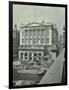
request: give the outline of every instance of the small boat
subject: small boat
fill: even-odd
[[[29,74],[34,75],[32,74],[37,75],[42,74],[40,75],[44,74],[45,71],[43,70],[19,70],[16,72],[23,74]]]
[[[29,80],[36,81],[40,81],[44,75],[46,71],[44,70],[17,70],[18,73],[22,81],[23,80]]]

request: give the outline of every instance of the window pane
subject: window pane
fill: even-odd
[[[33,40],[33,44],[37,44],[37,41],[35,37]]]
[[[41,44],[44,44],[45,43],[45,39],[43,38],[41,38]]]
[[[47,30],[47,36],[49,36],[49,30]]]
[[[29,30],[29,37],[32,37],[33,35],[33,30]]]
[[[23,59],[23,53],[20,54],[20,59]]]
[[[39,53],[39,56],[41,56],[41,53]]]
[[[22,43],[24,44],[24,39],[22,39]]]
[[[29,57],[32,57],[32,53],[29,53]]]
[[[42,30],[38,29],[37,34],[38,37],[41,37],[41,31]]]
[[[26,39],[25,42],[25,44],[29,45],[28,44],[28,39]]]
[[[28,30],[25,30],[25,35],[27,38],[28,34]]]
[[[42,44],[41,43],[41,39],[39,37],[38,39],[38,45]]]
[[[34,28],[33,33],[33,37],[36,37],[36,30]]]
[[[45,33],[43,28],[41,32],[41,37],[44,37]]]
[[[46,43],[49,43],[49,38],[46,38]]]
[[[29,54],[25,53],[25,57],[26,56]]]
[[[37,56],[36,52],[35,54],[34,52],[34,56]]]
[[[32,39],[30,38],[29,40],[29,44],[32,45]]]
[[[24,36],[24,32],[22,32],[22,36]]]

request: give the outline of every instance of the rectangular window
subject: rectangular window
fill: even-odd
[[[36,45],[37,43],[37,39],[35,37],[33,40],[33,45]]]
[[[41,37],[45,37],[45,33],[43,28],[41,32]]]
[[[22,36],[24,36],[24,32],[22,32]]]
[[[35,29],[33,31],[33,37],[36,37],[37,35],[37,33]]]
[[[33,30],[29,30],[29,37],[33,37]]]
[[[45,29],[45,37],[47,37],[47,31]]]
[[[49,38],[46,38],[46,43],[49,43]]]
[[[28,30],[25,30],[25,37],[28,37],[29,33]]]
[[[22,44],[24,44],[24,39],[22,39]]]
[[[41,44],[43,45],[45,42],[45,38],[41,38]]]
[[[20,59],[23,59],[23,53],[20,53]]]
[[[28,45],[28,39],[26,39],[25,42],[26,45]]]
[[[38,39],[37,42],[38,40],[38,45],[41,45],[41,39],[39,37]]]
[[[30,38],[29,41],[29,45],[32,45],[32,38]]]
[[[41,37],[41,31],[42,30],[38,29],[37,34],[38,37]]]
[[[47,30],[47,36],[49,36],[49,30]]]

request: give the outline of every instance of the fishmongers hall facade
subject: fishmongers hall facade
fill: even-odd
[[[24,26],[21,26],[20,29],[20,39],[19,54],[19,60],[33,60],[35,56],[36,57],[39,56],[43,57],[44,54],[42,53],[44,52],[46,45],[47,47],[47,49],[50,50],[54,47],[56,48],[56,47],[58,40],[58,33],[56,28],[54,24],[52,24],[48,23],[50,24],[40,23],[33,22],[28,24]]]

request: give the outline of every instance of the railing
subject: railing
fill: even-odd
[[[47,72],[42,79],[39,84],[50,84],[57,83],[61,83],[62,77],[62,73],[64,60],[64,48],[56,59],[52,66],[51,67]]]

